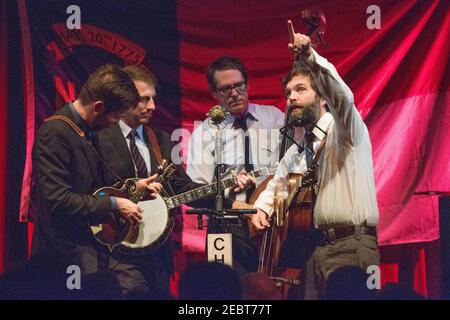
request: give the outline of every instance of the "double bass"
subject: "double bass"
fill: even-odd
[[[270,225],[263,233],[255,236],[259,253],[258,272],[265,273],[274,280],[284,299],[293,298],[297,298],[299,294],[296,294],[294,289],[300,289],[301,269],[289,267],[285,265],[280,264],[281,253],[284,245],[290,233],[306,233],[311,230],[313,223],[312,211],[317,185],[317,163],[305,172],[300,174],[289,174],[287,184],[284,189],[278,188],[275,190],[274,201],[274,211],[269,221]],[[250,203],[254,203],[267,184],[274,176],[267,178],[255,191],[250,199]],[[250,234],[256,235],[255,230],[250,230]]]
[[[280,264],[280,256],[282,252],[283,246],[290,233],[306,234],[312,230],[313,224],[313,209],[318,188],[318,175],[319,161],[327,139],[327,134],[324,130],[325,136],[322,140],[311,165],[305,172],[298,174],[293,173],[289,174],[284,185],[275,187],[274,194],[273,213],[269,222],[269,227],[257,238],[257,242],[259,249],[259,260],[258,271],[269,275],[286,294],[289,288],[286,284],[292,287],[294,285],[300,285],[301,270],[297,267],[293,268]],[[270,176],[255,190],[249,202],[254,204],[273,176]],[[284,136],[280,156],[280,160],[290,146]],[[254,236],[257,232],[251,226],[249,233]],[[288,137],[293,141],[294,129]],[[285,123],[291,123],[288,115]],[[296,265],[300,264],[299,260]]]

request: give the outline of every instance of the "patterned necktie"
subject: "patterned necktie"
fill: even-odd
[[[306,154],[307,168],[309,169],[311,166],[313,161],[314,155],[314,146],[313,148],[314,135],[311,131],[310,133],[306,133],[305,137],[306,145],[305,150]]]
[[[234,128],[237,129],[241,128],[244,132],[244,146],[245,162],[244,167],[246,172],[248,173],[252,171],[254,169],[253,165],[250,160],[250,140],[249,135],[245,133],[248,129],[247,122],[247,115],[241,118],[236,118],[234,124]],[[252,185],[246,192],[246,198],[247,202],[249,201],[251,196],[255,189],[255,185]]]
[[[133,160],[136,167],[138,178],[147,178],[148,176],[148,170],[146,166],[145,162],[137,146],[136,145],[136,136],[138,136],[136,131],[132,130],[129,134],[128,137],[130,141],[130,149]]]

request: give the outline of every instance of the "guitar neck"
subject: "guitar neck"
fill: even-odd
[[[174,208],[186,203],[193,202],[193,201],[208,197],[212,195],[217,194],[217,183],[212,183],[207,185],[197,188],[166,199],[166,203],[169,209]],[[221,186],[222,190],[232,187],[236,187],[238,185],[236,177],[231,177],[221,181]],[[256,170],[247,174],[256,178],[269,173],[267,167],[262,169]]]

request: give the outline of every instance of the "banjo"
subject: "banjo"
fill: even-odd
[[[95,239],[101,244],[106,246],[111,251],[119,244],[127,239],[131,240],[134,235],[138,232],[138,228],[133,227],[122,218],[117,218],[111,213],[110,217],[106,223],[95,225],[91,225],[90,229],[93,234]],[[146,189],[137,190],[136,183],[139,179],[137,178],[131,178],[120,182],[111,187],[104,187],[99,189],[92,194],[95,196],[112,196],[126,198],[140,205],[152,200],[146,200]],[[158,176],[155,182],[163,183],[165,181],[175,172],[176,166],[172,163],[168,165],[165,159],[158,168],[159,169]]]
[[[102,244],[107,246],[110,251],[116,251],[127,255],[138,256],[143,255],[163,244],[170,237],[174,224],[174,218],[171,209],[181,206],[181,205],[213,195],[217,193],[217,184],[213,183],[170,197],[158,194],[155,200],[143,200],[139,197],[133,197],[132,201],[136,202],[143,211],[143,218],[140,224],[136,227],[131,227],[123,221],[122,228],[117,228],[117,223],[116,221],[101,225],[90,226],[95,238]],[[222,190],[228,188],[237,186],[237,177],[233,176],[221,181]],[[270,174],[267,168],[257,170],[247,173],[256,178]],[[111,229],[116,229],[115,236],[104,236],[112,231]],[[98,189],[94,195],[99,193],[111,187]]]

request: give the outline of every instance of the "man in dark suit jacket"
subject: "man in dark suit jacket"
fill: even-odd
[[[115,184],[118,180],[117,174],[120,178],[141,177],[142,174],[157,173],[158,159],[157,155],[146,127],[155,109],[156,85],[157,80],[150,71],[134,65],[128,66],[123,69],[134,82],[140,96],[140,102],[136,107],[128,110],[121,118],[120,122],[116,125],[100,132],[96,141],[99,150],[103,158],[107,159],[109,165],[112,170],[102,169],[103,179],[107,184]],[[172,270],[173,258],[173,249],[170,240],[143,256],[127,256],[114,251],[110,258],[110,267],[115,272],[124,293],[132,295],[150,294],[153,298],[169,297],[170,274]],[[194,183],[179,165],[177,171],[170,180],[170,184],[163,186],[166,192],[181,193],[204,185]],[[157,129],[151,129],[155,137],[160,150],[161,158],[170,161],[173,145],[169,134]],[[255,181],[244,173],[238,176],[238,191]],[[214,207],[214,198],[208,198],[190,203],[190,205],[201,207]],[[134,147],[138,150],[139,154],[133,153]],[[225,206],[232,207],[231,201]]]
[[[141,209],[134,203],[128,199],[105,196],[92,196],[93,191],[102,186],[98,169],[101,165],[98,155],[91,144],[93,131],[113,125],[126,110],[137,103],[139,96],[133,83],[126,73],[115,65],[103,65],[93,72],[83,86],[77,100],[66,105],[45,121],[39,130],[33,149],[33,164],[36,186],[38,208],[35,218],[36,225],[34,230],[32,252],[33,256],[62,256],[80,266],[83,275],[99,271],[99,250],[88,226],[106,222],[112,213],[132,224],[138,224],[142,218]],[[153,198],[161,186],[156,183],[150,184],[154,177],[140,180],[138,187],[148,187]]]

